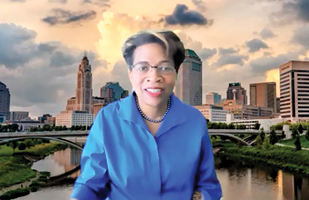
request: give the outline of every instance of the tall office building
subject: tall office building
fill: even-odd
[[[276,98],[276,83],[274,82],[266,82],[262,83],[254,83],[250,84],[250,105],[255,106],[267,108],[272,108],[274,113],[277,113]]]
[[[87,111],[88,113],[92,113],[92,77],[91,66],[87,57],[86,54],[85,54],[78,69],[77,76],[77,82],[76,93],[75,106],[74,110]]]
[[[247,103],[247,96],[246,91],[241,85],[241,83],[229,83],[227,91],[227,100],[237,100],[235,101],[239,104],[246,105]]]
[[[0,115],[4,117],[3,122],[5,117],[6,121],[7,120],[9,119],[10,105],[10,92],[6,85],[4,83],[0,82]]]
[[[217,94],[219,93],[212,92],[207,94],[206,95],[206,104],[210,105],[214,105],[221,102],[221,95]]]
[[[100,92],[100,97],[104,98],[105,99],[107,103],[114,102],[112,101],[118,100],[127,96],[128,96],[128,90],[124,90],[119,84],[119,82],[107,82],[105,86],[101,87]]]
[[[184,102],[188,104],[193,106],[202,105],[202,61],[194,51],[190,49],[186,49],[185,55],[186,55],[185,59],[183,63],[180,67],[178,73],[177,81],[175,89],[175,95]]]
[[[287,120],[295,122],[303,120],[309,120],[309,61],[290,61],[286,63],[279,66],[280,80],[280,111],[281,117]]]
[[[29,117],[29,112],[25,111],[11,111],[10,114],[9,120],[12,121],[16,121],[25,119]]]

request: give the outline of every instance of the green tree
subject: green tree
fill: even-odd
[[[267,136],[265,136],[263,144],[263,148],[265,149],[269,149],[270,147],[270,138]]]
[[[270,134],[270,138],[269,139],[271,144],[273,145],[278,142],[278,138],[276,134],[275,130],[271,130]]]
[[[259,130],[261,124],[257,122],[254,124],[254,129],[257,130]]]
[[[262,140],[262,142],[263,142],[266,135],[263,128],[261,128],[260,131],[259,135]]]
[[[282,130],[281,139],[287,138],[286,137],[285,132]]]
[[[256,139],[256,143],[255,141],[257,147],[261,147],[261,146],[263,143],[263,141],[261,137],[260,136],[259,134]]]
[[[301,135],[303,133],[303,129],[302,124],[299,124],[298,129],[298,131]]]
[[[18,141],[14,140],[13,142],[12,140],[9,144],[9,146],[13,149],[13,153],[18,146]]]
[[[299,135],[296,135],[295,139],[294,140],[294,144],[296,148],[296,151],[300,151],[301,149],[301,144],[300,140]]]
[[[31,139],[27,139],[24,141],[26,148],[30,148],[36,145],[34,143]]]
[[[233,123],[229,123],[231,124],[228,124],[228,129],[235,129],[235,125]]]
[[[309,126],[307,126],[306,135],[305,136],[308,141],[309,139]]]
[[[21,150],[25,150],[26,148],[26,146],[24,142],[19,142],[18,145],[18,149]]]
[[[291,135],[294,140],[295,140],[296,136],[299,136],[299,134],[297,130],[298,129],[292,129],[292,134]]]

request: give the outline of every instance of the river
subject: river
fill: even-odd
[[[222,186],[224,200],[309,200],[309,177],[305,177],[301,175],[289,173],[271,167],[267,167],[263,165],[230,160],[223,158],[216,157],[216,170],[218,178]],[[42,160],[33,164],[32,168],[35,169],[45,171],[50,171],[52,176],[59,175],[72,169],[78,165],[81,151],[73,148],[67,148],[66,150],[58,151]],[[44,188],[37,192],[35,192],[23,197],[17,198],[19,200],[55,200],[68,200],[73,186],[71,185],[52,186],[54,187]],[[72,177],[78,177],[79,172],[72,174]]]

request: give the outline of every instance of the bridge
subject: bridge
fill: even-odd
[[[75,142],[72,142],[72,140],[65,139],[63,138],[82,137],[88,137],[88,131],[54,131],[52,132],[18,132],[4,133],[0,133],[0,145],[4,144],[11,141],[18,140],[38,138],[45,139],[53,140],[65,143],[73,146],[77,148],[81,146]],[[229,129],[209,129],[208,131],[209,135],[214,135],[222,137],[230,140],[236,143],[240,143],[247,146],[250,146],[254,144],[255,139],[260,132],[259,130],[245,129],[247,130]],[[239,134],[250,135],[246,138],[242,139],[234,135],[241,135]],[[276,131],[276,135],[281,135],[281,131]],[[263,131],[268,135],[271,131]]]

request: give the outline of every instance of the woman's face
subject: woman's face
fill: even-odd
[[[133,88],[137,95],[139,100],[139,103],[154,107],[165,104],[173,91],[175,84],[177,75],[172,61],[168,59],[164,49],[161,45],[154,43],[150,43],[137,47],[134,53],[133,58],[133,67],[131,71],[129,69],[129,77],[132,84]],[[159,68],[152,68],[149,66],[155,66]]]

